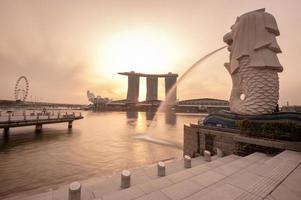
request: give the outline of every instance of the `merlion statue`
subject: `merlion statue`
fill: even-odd
[[[253,115],[268,114],[273,112],[277,105],[279,97],[279,82],[278,73],[284,71],[277,57],[277,53],[281,53],[281,50],[276,41],[276,36],[280,35],[275,18],[264,9],[260,9],[242,15],[237,18],[235,23],[231,28],[231,32],[227,33],[223,38],[224,42],[228,44],[228,49],[230,52],[230,63],[225,63],[225,66],[231,76],[233,85],[230,98],[230,110],[235,113],[245,115]]]

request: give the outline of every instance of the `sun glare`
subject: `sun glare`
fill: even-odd
[[[112,37],[104,46],[101,51],[100,60],[101,63],[104,67],[106,73],[115,74],[121,71],[134,71],[144,73],[165,73],[175,65],[177,61],[179,53],[178,47],[177,49],[169,36],[168,38],[165,34],[156,33],[148,31],[133,31],[129,32],[121,33]]]

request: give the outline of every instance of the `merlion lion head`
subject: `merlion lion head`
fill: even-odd
[[[271,113],[277,104],[279,96],[279,91],[278,72],[281,72],[283,69],[276,54],[282,52],[276,40],[276,36],[280,35],[276,21],[274,17],[263,9],[259,9],[251,12],[249,12],[237,17],[235,24],[231,27],[231,31],[223,36],[223,41],[229,45],[228,49],[230,52],[230,62],[225,64],[225,66],[229,72],[232,78],[233,84],[230,100],[230,110],[236,113],[252,115],[259,114]],[[263,93],[270,89],[274,94],[272,99],[265,96]],[[263,98],[267,98],[271,102],[266,102]],[[242,94],[245,95],[243,99],[239,98]]]

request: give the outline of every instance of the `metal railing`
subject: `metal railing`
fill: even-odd
[[[75,118],[82,117],[82,113],[80,112],[66,112],[56,111],[58,112],[52,111],[48,111],[44,112],[38,111],[10,111],[6,112],[0,111],[0,123],[3,122],[23,121],[38,120],[45,120],[64,119],[71,119]]]

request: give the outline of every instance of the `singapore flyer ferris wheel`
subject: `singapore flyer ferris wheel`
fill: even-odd
[[[29,84],[28,79],[24,76],[20,76],[17,80],[15,87],[14,93],[15,97],[16,102],[17,101],[25,101],[28,95],[29,88]]]

